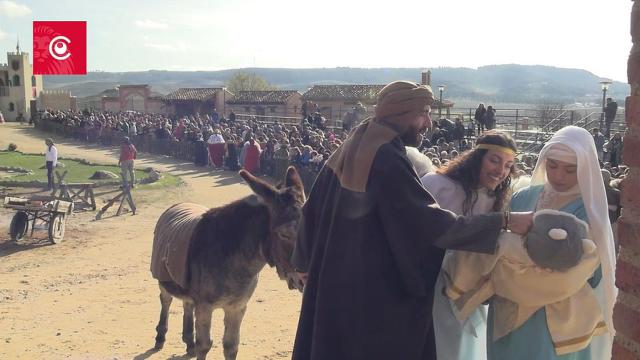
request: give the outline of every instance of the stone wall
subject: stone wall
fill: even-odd
[[[70,90],[52,89],[46,89],[41,92],[38,101],[38,109],[48,109],[68,111],[69,110],[78,110],[74,107],[76,106],[75,101],[71,95]]]
[[[631,92],[625,103],[625,118],[628,128],[628,132],[624,138],[624,148],[623,155],[624,163],[630,167],[630,173],[622,183],[622,202],[623,210],[618,225],[620,249],[616,272],[616,282],[620,291],[614,313],[614,321],[617,332],[614,345],[613,356],[614,360],[640,360],[640,155],[640,99],[640,0],[635,0],[631,16],[631,34],[633,43],[628,62],[628,81],[631,87]]]

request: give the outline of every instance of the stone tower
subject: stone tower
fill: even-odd
[[[13,121],[21,114],[27,119],[35,109],[35,101],[42,90],[43,85],[42,76],[38,75],[33,76],[33,70],[29,60],[29,53],[21,52],[18,41],[15,52],[7,52],[7,64],[0,64],[0,108],[6,120]]]

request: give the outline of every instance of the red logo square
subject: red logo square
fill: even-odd
[[[43,75],[67,75],[71,74],[80,75],[86,74],[86,21],[33,21],[33,52],[34,74]]]

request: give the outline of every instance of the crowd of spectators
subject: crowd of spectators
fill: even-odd
[[[349,133],[345,128],[330,128],[315,114],[310,114],[298,124],[259,121],[252,119],[237,122],[235,114],[221,115],[217,113],[176,117],[135,112],[44,111],[39,118],[61,124],[72,130],[75,136],[87,141],[110,145],[114,134],[130,137],[134,143],[143,139],[163,140],[167,142],[194,143],[194,160],[197,165],[210,166],[217,169],[236,170],[244,168],[257,175],[265,175],[280,179],[286,171],[287,166],[292,165],[302,171],[308,186],[334,150],[340,146]],[[433,121],[434,126],[426,135],[418,151],[429,159],[433,170],[446,165],[452,159],[474,146],[477,122],[470,122],[466,128],[462,119],[458,117],[453,121],[445,118]],[[609,178],[607,184],[608,192],[616,192],[628,169],[622,164],[623,136],[616,132],[609,140],[597,129],[591,129],[602,166],[604,176]],[[535,166],[536,154],[522,154],[516,162],[515,183],[521,178],[526,180]]]
[[[158,114],[148,114],[131,111],[123,112],[65,111],[49,110],[42,113],[40,118],[58,123],[72,130],[74,136],[90,142],[98,142],[110,146],[114,133],[129,137],[135,142],[141,138],[165,140],[177,142],[193,142],[200,148],[195,151],[196,163],[223,169],[236,170],[245,166],[247,149],[257,147],[260,161],[257,167],[252,166],[250,170],[258,174],[275,175],[276,160],[288,159],[288,164],[317,171],[347,136],[348,130],[344,128],[331,128],[316,114],[310,114],[298,124],[285,124],[276,122],[263,122],[255,120],[236,121],[233,112],[226,117],[215,113],[211,114],[170,117]],[[472,145],[471,133],[464,128],[461,119],[456,119],[454,123],[446,118],[434,122],[434,127],[419,149],[432,158],[437,167]],[[209,144],[225,143],[222,163],[213,161],[212,154],[202,155],[202,149],[207,152]]]

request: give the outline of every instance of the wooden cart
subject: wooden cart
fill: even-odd
[[[10,235],[12,240],[17,241],[23,238],[29,230],[29,226],[31,226],[31,237],[34,232],[37,220],[46,225],[48,232],[48,237],[51,243],[56,244],[63,240],[65,229],[65,223],[67,215],[70,215],[73,209],[73,203],[65,201],[49,198],[40,199],[34,198],[29,199],[25,198],[5,197],[4,202],[4,207],[15,210],[16,212],[12,219],[10,226]]]

